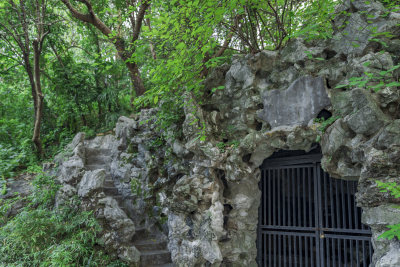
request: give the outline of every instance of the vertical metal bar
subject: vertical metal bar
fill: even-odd
[[[301,187],[300,170],[299,168],[296,168],[296,176],[297,194],[297,203],[298,217],[299,215],[298,222],[299,222],[298,225],[300,228],[302,225],[302,219],[301,214],[302,216],[301,205],[301,190],[300,192]]]
[[[294,257],[291,257],[295,255],[293,255],[295,252],[295,248],[293,252],[292,251],[292,242],[291,237],[292,236],[288,235],[288,239],[289,247],[288,245],[289,257],[289,266],[292,266],[292,258]]]
[[[331,214],[331,227],[334,228],[336,227],[335,220],[335,213],[333,197],[333,183],[332,179],[328,179],[329,183],[330,198]]]
[[[283,171],[280,167],[279,170],[277,180],[277,191],[278,213],[278,225],[281,226],[281,195],[282,197],[281,191],[281,187],[282,175]]]
[[[367,264],[366,251],[365,246],[365,242],[366,241],[362,240],[362,246],[363,262],[364,266],[367,266],[368,262]]]
[[[319,229],[323,228],[323,211],[322,207],[324,199],[322,196],[322,188],[321,169],[318,163],[314,163],[314,181],[315,185],[314,189],[316,192],[317,197],[315,201],[318,205],[317,216],[315,216],[316,220],[316,225],[317,225]],[[316,240],[316,263],[322,267],[324,267],[324,262],[323,258],[324,254],[324,248],[323,243],[320,237],[323,233],[320,229],[317,233]]]
[[[287,202],[287,225],[289,226],[293,226],[295,225],[291,224],[291,216],[293,216],[292,211],[292,209],[290,199],[291,198],[293,193],[291,192],[290,179],[290,169],[289,167],[286,171],[286,175],[285,179],[287,186],[288,193],[286,198]]]
[[[294,245],[293,249],[294,253],[294,266],[297,267],[298,265],[298,253],[296,253],[300,251],[298,250],[299,248],[297,245],[297,236],[295,236],[293,237],[294,241]],[[301,254],[301,251],[300,252]]]
[[[336,243],[335,238],[330,239],[332,240],[332,248],[331,246],[332,250],[332,267],[336,267],[337,266],[336,259],[337,254],[336,251]]]
[[[291,169],[291,178],[292,190],[291,197],[292,195],[292,200],[293,206],[292,204],[293,210],[293,226],[298,226],[297,219],[298,215],[298,211],[296,211],[296,191],[295,189],[297,185],[295,183],[295,169]]]
[[[341,184],[340,182],[341,190],[341,196],[342,204],[340,208],[342,212],[341,214],[343,222],[343,227],[344,229],[348,228],[346,226],[346,219],[344,215],[345,213],[346,215],[346,206],[344,192],[344,180],[341,179]]]
[[[268,173],[269,175],[270,170],[266,169],[264,169],[262,173],[263,174],[262,179],[262,186],[263,190],[262,194],[263,208],[262,207],[263,220],[262,225],[267,225],[267,214],[266,210],[267,204],[267,192],[266,187],[267,189],[267,184],[266,182],[269,177],[270,176],[266,174]]]
[[[276,241],[277,237],[275,233],[273,235],[274,243],[273,241],[274,245],[273,254],[273,259],[274,263],[273,266],[277,266],[277,252],[276,254],[277,248],[277,239]]]
[[[353,267],[354,258],[353,251],[353,240],[349,240],[350,244],[350,255],[351,267]]]
[[[286,240],[287,242],[286,238],[289,236],[283,235],[282,234],[283,243],[282,241],[283,245],[283,266],[287,266],[287,255],[288,257],[287,250],[287,244]],[[289,254],[290,256],[290,251]]]
[[[355,241],[356,243],[356,263],[357,265],[355,266],[359,267],[360,266],[360,262],[359,247],[359,242],[361,241],[357,240]]]
[[[278,253],[279,261],[279,265],[278,265],[279,267],[282,266],[282,260],[281,253],[282,255],[281,250],[281,243],[282,235],[277,235],[278,237]]]
[[[339,262],[338,266],[342,266],[343,263],[342,258],[342,254],[341,243],[341,239],[336,240],[338,241],[338,255],[339,253],[338,258],[338,264]]]
[[[308,180],[309,200],[309,220],[311,228],[316,226],[315,222],[312,226],[313,218],[313,206],[312,208],[313,201],[316,201],[315,196],[315,195],[313,196],[312,188],[311,185],[313,181],[313,177],[310,175],[312,174],[310,169],[312,168],[307,168],[308,172]]]
[[[283,175],[282,176],[281,178],[283,187],[282,185],[283,204],[283,208],[282,212],[283,216],[283,221],[282,225],[284,226],[288,226],[286,219],[286,210],[288,210],[289,213],[291,209],[286,209],[286,200],[289,196],[289,191],[287,196],[286,197],[287,180],[287,176]],[[286,173],[287,171],[287,169],[285,169],[281,172]]]
[[[293,226],[295,225],[291,224],[291,218],[293,214],[292,215],[292,210],[290,202],[290,197],[292,197],[292,193],[293,194],[290,189],[291,189],[290,184],[290,169],[289,167],[286,171],[286,175],[285,180],[287,184],[288,194],[288,195],[286,199],[288,204],[287,210],[288,214],[288,219],[287,221],[289,226]]]
[[[276,177],[276,172],[279,171],[274,169],[273,173],[272,182],[272,221],[273,219],[272,225],[276,225],[276,204],[277,206],[276,199],[276,181],[275,183]]]
[[[303,266],[303,244],[304,238],[301,236],[299,236],[299,252],[300,252],[299,254],[300,258],[299,263],[300,261],[300,266]]]
[[[263,251],[262,262],[263,266],[265,266],[267,255],[267,237],[269,237],[269,234],[263,234],[263,245],[264,243]],[[261,263],[261,260],[260,261]]]
[[[271,192],[272,188],[272,184],[273,170],[269,169],[268,184],[268,225],[272,225],[272,194]]]
[[[339,182],[336,178],[335,181],[335,189],[336,207],[336,219],[337,221],[336,228],[341,228],[340,213],[341,208],[340,205],[340,199],[338,190],[339,184]]]
[[[304,225],[302,226],[306,227],[307,225],[306,221],[307,216],[306,211],[307,202],[306,201],[308,193],[307,195],[306,192],[306,177],[305,168],[302,169],[302,173],[303,191],[303,211],[304,217],[303,215],[304,221]]]
[[[261,265],[261,239],[260,241],[261,235],[261,227],[260,229],[261,222],[261,218],[262,206],[260,202],[260,205],[258,209],[258,214],[259,214],[258,218],[257,235],[257,261],[259,265],[260,267]],[[261,183],[262,185],[263,178],[262,176],[261,179]],[[263,196],[263,191],[262,194]]]
[[[325,239],[325,241],[326,247],[325,245],[327,255],[326,258],[327,267],[331,267],[331,259],[330,261],[331,257],[330,254],[331,250],[329,248],[329,239]],[[334,267],[333,265],[332,267]]]
[[[304,249],[305,247],[305,266],[309,266],[308,263],[308,253],[310,249],[308,246],[308,237],[306,236],[304,236],[305,244]]]
[[[314,264],[314,246],[313,237],[310,237],[310,254],[311,266],[317,266],[315,265]]]
[[[348,229],[354,229],[353,226],[353,215],[352,208],[351,197],[350,182],[346,182],[347,193],[348,209],[348,217],[349,215],[348,222]]]
[[[267,266],[272,266],[272,253],[273,249],[272,242],[272,238],[273,238],[271,234],[268,234],[269,238],[268,239],[269,244],[268,249],[268,259],[269,265]]]
[[[325,222],[323,223],[323,227],[328,228],[329,228],[329,219],[328,198],[329,200],[328,196],[329,194],[327,188],[327,176],[325,172],[322,172],[323,177],[324,191],[323,193],[325,194],[324,201],[324,208],[323,217],[325,218]]]
[[[347,252],[348,252],[347,249],[348,251],[347,246],[347,240],[345,239],[343,239],[344,247],[343,254],[344,262],[344,266],[347,267],[348,267]]]

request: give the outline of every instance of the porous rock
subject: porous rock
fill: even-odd
[[[123,117],[118,121],[115,131],[116,135],[99,138],[86,142],[77,137],[75,148],[82,144],[86,147],[107,149],[110,154],[110,174],[118,191],[122,193],[124,206],[99,194],[86,205],[99,207],[98,218],[105,221],[105,228],[112,229],[103,235],[106,245],[120,252],[120,258],[130,255],[136,259],[137,252],[122,252],[125,247],[117,242],[121,234],[130,237],[139,224],[147,227],[156,223],[146,215],[161,210],[169,217],[165,226],[172,260],[176,266],[256,266],[258,209],[260,204],[260,191],[258,184],[261,177],[259,167],[264,159],[281,150],[313,150],[319,140],[323,156],[321,165],[331,177],[358,181],[357,204],[364,209],[363,222],[371,227],[375,253],[373,259],[375,266],[397,266],[399,255],[399,242],[377,239],[387,226],[396,222],[399,213],[391,208],[395,201],[389,194],[382,194],[375,181],[397,181],[400,176],[400,130],[398,110],[399,96],[395,88],[384,89],[377,93],[364,88],[350,87],[334,88],[338,85],[349,84],[350,78],[363,76],[365,72],[376,74],[393,67],[397,60],[397,51],[380,52],[380,46],[370,39],[373,33],[367,28],[359,30],[360,26],[376,27],[378,32],[390,31],[396,36],[400,16],[397,12],[385,17],[382,5],[375,1],[349,0],[337,10],[344,13],[336,16],[334,38],[317,44],[299,38],[291,40],[282,51],[264,51],[254,55],[236,55],[229,66],[225,65],[211,73],[203,85],[211,94],[200,105],[190,93],[185,93],[184,122],[180,125],[174,125],[172,129],[179,131],[179,139],[157,146],[161,133],[156,130],[154,120],[157,109],[144,110],[131,118]],[[74,186],[82,179],[82,167],[86,162],[78,150],[61,165],[62,182]],[[333,114],[331,118],[315,120],[322,109]],[[153,200],[161,195],[162,207],[158,208]],[[211,90],[224,85],[224,90]],[[397,39],[393,38],[390,42],[395,44]]]
[[[314,78],[310,76],[304,76],[294,81],[288,89],[284,90],[272,90],[266,91],[263,97],[264,109],[263,114],[260,114],[261,119],[269,123],[273,127],[286,125],[287,126],[299,124],[300,125],[306,125],[309,121],[317,116],[320,111],[330,105],[330,100],[322,77]]]

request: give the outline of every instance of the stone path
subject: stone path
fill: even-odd
[[[145,267],[172,267],[171,255],[167,248],[167,241],[159,238],[154,233],[158,232],[158,229],[151,229],[141,228],[137,226],[137,228],[131,242],[141,253],[140,262],[140,266]],[[114,180],[110,172],[110,166],[112,161],[111,154],[111,150],[98,148],[86,148],[86,170],[95,171],[93,170],[103,169],[106,171],[106,175],[103,190],[104,194],[108,197],[111,197],[117,200],[119,206],[127,215],[129,213],[124,206],[124,201],[126,201],[115,185]]]

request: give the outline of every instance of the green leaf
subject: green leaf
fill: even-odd
[[[186,46],[184,42],[180,42],[176,47],[177,50],[181,50],[185,48]]]
[[[347,84],[339,84],[341,85],[338,85],[334,88],[338,89],[343,88],[350,86]]]

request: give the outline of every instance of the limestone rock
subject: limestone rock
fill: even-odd
[[[141,253],[133,246],[125,247],[125,246],[121,248],[119,254],[118,252],[118,256],[120,259],[129,263],[133,263],[134,264],[139,262],[140,260]]]
[[[99,170],[89,171],[85,172],[85,173],[81,181],[78,186],[78,195],[81,197],[90,197],[93,193],[97,192],[102,189],[105,179],[105,170],[101,169],[97,169]]]
[[[330,105],[330,102],[324,82],[323,78],[320,77],[316,78],[309,76],[305,76],[298,79],[286,90],[276,90],[266,91],[263,97],[264,107],[264,112],[258,115],[273,127],[288,125],[306,125],[309,121],[317,116],[320,111]]]
[[[116,200],[108,197],[99,200],[99,204],[104,204],[104,218],[107,222],[110,227],[115,230],[119,233],[119,239],[124,242],[129,242],[132,238],[135,233],[135,226],[131,219],[129,219],[125,212],[120,208]]]
[[[389,249],[389,250],[383,257],[378,260],[375,266],[378,267],[389,267],[400,266],[400,252],[399,254],[400,248],[400,244],[398,243],[391,243]]]
[[[376,104],[370,103],[361,107],[353,113],[345,117],[344,120],[353,131],[358,134],[363,134],[368,136],[374,134],[386,124],[388,120],[383,112],[378,108]]]
[[[334,178],[358,180],[357,204],[364,209],[363,221],[372,228],[374,249],[373,263],[377,266],[398,266],[398,241],[378,240],[378,236],[384,231],[387,224],[396,223],[400,214],[388,204],[397,201],[377,188],[376,181],[397,181],[400,174],[400,128],[398,108],[400,97],[398,88],[384,88],[378,93],[350,86],[343,89],[334,88],[338,85],[348,83],[351,77],[360,77],[366,73],[378,74],[393,67],[397,63],[399,54],[398,43],[400,15],[391,11],[385,18],[385,10],[377,1],[347,0],[337,9],[344,12],[334,18],[334,39],[317,43],[296,38],[280,51],[263,51],[255,55],[235,56],[230,65],[225,65],[211,73],[203,84],[208,97],[200,105],[190,93],[185,93],[184,119],[183,125],[173,125],[167,134],[179,133],[179,140],[169,140],[164,144],[158,145],[162,133],[158,132],[153,118],[158,109],[145,109],[129,118],[121,116],[116,126],[114,135],[99,136],[91,140],[84,140],[82,135],[76,137],[64,157],[59,156],[60,168],[58,174],[62,187],[59,194],[67,199],[79,187],[83,207],[93,210],[105,229],[102,234],[103,246],[132,265],[137,264],[139,252],[129,242],[161,224],[160,213],[167,214],[168,222],[161,226],[168,235],[168,246],[175,266],[257,266],[256,257],[257,219],[261,193],[258,186],[261,175],[259,167],[265,159],[280,150],[312,150],[321,135],[322,167]],[[381,39],[390,45],[384,49],[376,42],[371,41],[372,33],[368,26],[375,27],[378,32],[392,32],[393,40]],[[329,110],[337,120],[324,128],[313,120],[323,108]],[[88,169],[104,168],[107,174],[104,184],[109,187],[102,189],[93,177],[88,180]],[[226,87],[212,93],[212,89],[222,85]]]
[[[83,175],[84,171],[84,163],[82,158],[77,157],[73,157],[68,160],[63,162],[61,166],[60,167],[60,171],[58,177],[57,177],[60,182],[65,183],[75,183],[80,180],[80,179]]]

